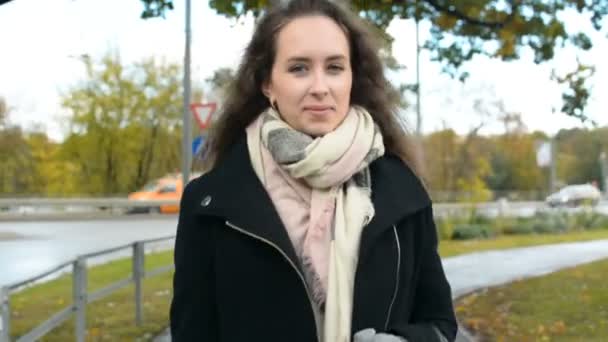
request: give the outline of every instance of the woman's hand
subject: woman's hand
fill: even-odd
[[[370,328],[359,331],[355,334],[353,342],[409,342],[405,338],[390,334],[380,333],[376,333],[375,329]]]

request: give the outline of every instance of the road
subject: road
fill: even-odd
[[[19,239],[4,240],[0,239],[0,286],[14,283],[32,277],[79,255],[130,243],[139,240],[175,235],[177,216],[159,216],[155,217],[134,215],[129,217],[106,218],[102,220],[26,222],[0,222],[0,237],[19,235]],[[131,254],[126,250],[121,253],[110,254],[109,258],[114,258]],[[108,260],[108,258],[99,257],[92,260],[92,264]]]

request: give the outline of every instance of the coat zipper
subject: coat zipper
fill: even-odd
[[[397,249],[397,256],[396,279],[395,287],[392,299],[389,308],[385,324],[385,331],[387,331],[392,311],[393,306],[395,302],[398,293],[400,276],[399,276],[401,257],[401,250],[397,230],[394,224],[393,227]]]
[[[314,316],[315,314],[315,310],[309,288],[306,283],[305,278],[290,258],[286,255],[282,249],[275,244],[268,240],[256,235],[249,232],[235,225],[228,221],[225,221],[226,225],[231,228],[239,232],[263,242],[271,246],[277,250],[289,263],[296,272],[301,280],[305,290]],[[314,318],[317,341],[321,341],[315,316]]]

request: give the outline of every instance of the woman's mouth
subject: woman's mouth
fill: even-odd
[[[328,114],[333,111],[333,106],[317,105],[315,106],[306,106],[304,107],[304,111],[308,112],[316,116],[323,116]]]

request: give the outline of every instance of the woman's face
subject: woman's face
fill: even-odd
[[[324,135],[334,130],[342,121],[349,111],[352,80],[349,45],[345,32],[330,18],[321,15],[296,18],[283,27],[277,36],[275,61],[273,65],[269,82],[263,86],[263,91],[271,100],[275,100],[282,118],[294,129],[315,137]]]

